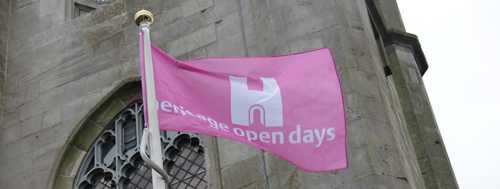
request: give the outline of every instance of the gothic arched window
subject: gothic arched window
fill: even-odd
[[[99,189],[112,188],[134,189],[139,188],[152,188],[151,170],[144,162],[140,156],[139,149],[144,125],[143,114],[143,107],[142,102],[136,102],[121,113],[103,130],[87,153],[83,160],[74,184],[74,189],[91,189],[95,188]],[[163,162],[164,168],[172,178],[169,182],[169,188],[207,188],[206,172],[205,163],[203,142],[198,134],[167,131],[161,131]]]

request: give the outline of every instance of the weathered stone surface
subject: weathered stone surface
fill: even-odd
[[[166,27],[168,25],[181,20],[184,18],[183,9],[179,8],[180,4],[179,6],[173,7],[172,7],[161,14],[159,18],[155,18],[155,25],[158,24],[160,25],[159,29]],[[136,27],[135,24],[134,27]]]
[[[27,171],[22,173],[17,175],[17,176],[12,178],[5,182],[3,182],[1,186],[4,188],[30,188],[29,184],[31,183],[25,181],[33,179],[33,177],[35,177],[30,171]],[[39,175],[35,175],[37,176]],[[37,178],[39,177],[36,177]]]
[[[55,142],[62,140],[66,140],[69,135],[74,128],[72,126],[77,124],[77,120],[78,119],[74,118],[73,119],[69,119],[54,127],[42,130],[25,138],[24,137],[26,143],[28,143],[27,151],[28,150],[33,151],[33,150],[42,148]]]
[[[380,111],[385,109],[383,104],[379,103],[381,99],[375,97],[357,93],[353,93],[355,94],[344,96],[345,100],[347,104],[354,104],[358,107],[349,107],[346,109],[347,119],[350,121],[356,120],[362,118],[368,118],[377,120],[382,121],[388,121],[384,111]]]
[[[367,145],[367,141],[364,130],[362,122],[362,120],[356,120],[351,122],[350,122],[349,126],[346,128],[347,136],[347,144],[348,148],[354,148],[359,147],[363,145]]]
[[[378,85],[375,74],[357,71],[360,69],[350,69],[346,71],[349,75],[349,81],[353,87],[351,88],[352,92],[355,92],[368,95],[376,95],[380,94],[380,88],[376,85]]]
[[[220,20],[227,15],[233,12],[238,10],[238,5],[237,1],[233,1],[232,0],[228,1],[225,1],[218,3],[211,7],[210,7],[203,12],[201,13],[204,21],[203,24],[204,25],[210,24]]]
[[[316,7],[315,2],[307,1],[292,1],[287,3],[283,6],[280,9],[281,17],[284,25],[285,24],[286,25],[294,21],[301,19],[310,15],[314,13]]]
[[[202,134],[203,143],[204,141],[205,151],[205,157],[206,161],[207,175],[206,175],[209,188],[221,188],[220,168],[219,159],[218,144],[217,146],[218,140],[219,138],[211,136],[203,135]]]
[[[95,12],[92,12],[91,17],[92,22],[91,23],[92,26],[98,24],[105,22],[106,22],[111,19],[111,20],[114,19],[124,12],[125,6],[123,2],[121,1],[117,1],[117,2],[103,6],[99,7]]]
[[[249,158],[221,169],[221,175],[222,185],[226,188],[237,188],[244,187],[258,181],[263,179],[264,177],[263,173],[262,166],[255,166],[261,164],[260,155],[256,155]]]
[[[199,48],[189,53],[189,59],[191,59],[204,58],[208,56],[207,51],[208,50],[204,47],[200,48]]]
[[[90,121],[82,127],[83,127],[80,132],[81,133],[78,133],[73,141],[75,147],[83,151],[88,151],[88,150],[91,146],[93,143],[95,138],[97,138],[103,129],[100,127],[96,125],[91,121]]]
[[[19,124],[8,128],[3,128],[2,132],[0,132],[0,140],[2,145],[8,144],[12,142],[14,142],[22,138],[22,127],[19,126]]]
[[[273,31],[274,36],[276,45],[280,45],[286,43],[286,42],[297,38],[305,35],[305,28],[306,28],[304,20],[298,20],[294,22],[293,22],[277,29]]]
[[[33,151],[33,166],[32,171],[34,172],[38,172],[42,173],[46,172],[46,169],[50,169],[52,166],[56,161],[57,152],[58,152],[60,148],[64,145],[66,141],[64,140],[60,140],[58,141],[54,141],[54,143],[48,145]],[[45,180],[44,178],[42,181]]]
[[[341,37],[341,46],[350,49],[362,50],[366,48],[364,48],[367,44],[365,36],[366,35],[362,28],[353,29],[344,27],[338,27],[339,32]]]
[[[42,129],[44,129],[49,128],[58,124],[61,122],[61,107],[56,107],[58,108],[54,108],[47,111],[42,114]]]
[[[318,32],[298,38],[294,40],[290,41],[289,46],[291,54],[292,53],[296,53],[318,49],[324,47],[323,42],[322,44],[320,33]]]
[[[167,46],[167,51],[171,56],[176,57],[189,52],[206,45],[216,41],[216,30],[214,24],[210,24],[192,33],[175,40],[171,42],[167,43],[166,48]]]
[[[25,89],[25,93],[24,102],[25,103],[31,102],[37,98],[39,94],[39,86],[40,86],[39,82],[33,82],[35,83],[30,83],[26,85]]]
[[[206,9],[212,6],[213,6],[213,0],[188,0],[182,4],[180,8],[182,9],[184,17],[187,17],[191,15]]]
[[[364,188],[364,181],[362,180],[357,180],[359,181],[349,182],[346,184],[334,187],[336,188],[334,189],[345,189],[360,188]]]
[[[243,28],[246,28],[250,26],[254,25],[254,22],[252,18],[252,10],[250,4],[250,0],[240,0],[241,6],[241,19],[243,23]]]
[[[79,167],[77,163],[80,163],[83,158],[85,154],[85,152],[79,149],[75,148],[70,148],[68,152],[61,163],[61,167],[62,167],[60,174],[68,176],[75,176],[78,168]]]
[[[74,185],[73,184],[75,178],[71,176],[61,176],[57,177],[55,188],[58,189],[65,189],[70,188]]]
[[[306,26],[306,33],[310,33],[319,31],[325,28],[331,27],[332,26],[336,24],[335,20],[335,16],[334,14],[335,10],[332,8],[320,12],[313,15],[309,17],[304,18]]]
[[[21,155],[13,159],[3,161],[0,165],[0,170],[3,174],[0,174],[0,179],[4,181],[8,181],[10,179],[15,178],[15,176],[23,173],[29,171],[32,167],[33,164],[32,153],[27,153],[22,155]]]
[[[366,14],[367,14],[366,7],[362,6],[366,3],[365,2],[361,0],[356,0],[352,1],[335,1],[336,5],[335,9],[337,10],[334,12],[338,19],[335,20],[341,25],[345,27],[354,28],[362,27],[361,26],[368,20],[363,20],[363,18],[368,18]],[[365,16],[367,17],[362,17]]]
[[[442,140],[438,130],[437,124],[432,114],[432,109],[424,87],[419,74],[415,72],[418,68],[411,49],[407,47],[399,45],[391,45],[386,47],[390,66],[393,71],[393,79],[400,81],[395,83],[395,87],[401,102],[401,106],[404,117],[418,162],[426,187],[431,188],[457,187],[456,181],[452,172],[452,168],[447,156],[446,151],[443,145],[436,145],[436,142],[441,144]],[[437,180],[442,179],[446,180],[444,183]]]
[[[227,139],[222,138],[218,138],[217,142],[218,146],[220,166],[222,168],[229,166],[236,163],[237,162],[247,160],[247,159],[258,155],[260,158],[260,150],[258,149],[245,144]],[[237,151],[241,153],[233,153]]]
[[[263,181],[258,181],[260,182],[256,182],[246,186],[240,187],[242,189],[248,189],[261,188],[265,188],[265,182]]]
[[[269,9],[272,10],[278,8],[282,6],[284,6],[290,2],[289,0],[276,0],[274,1],[270,1],[268,2],[269,6]]]
[[[395,177],[397,178],[378,175],[374,175],[363,179],[364,182],[365,180],[364,186],[367,188],[399,188],[403,189],[410,188],[408,184],[408,183],[404,177]]]
[[[219,40],[207,46],[207,53],[209,57],[244,57],[245,55],[245,48],[243,44],[243,38],[241,32],[237,32],[232,35]]]
[[[405,29],[400,13],[399,15],[399,10],[397,6],[396,0],[382,0],[384,1],[378,0],[374,0],[374,2],[378,9],[388,30],[393,29],[399,30],[401,31],[405,31]]]
[[[21,138],[15,141],[1,146],[2,153],[1,154],[0,152],[0,157],[2,161],[7,162],[13,159],[14,159],[31,152],[31,148],[32,144],[31,145],[32,139],[29,137],[24,137],[26,138]],[[10,152],[8,153],[3,153],[4,152]]]
[[[200,29],[204,26],[202,16],[201,14],[195,14],[185,18],[177,21],[162,28],[156,29],[157,30],[152,30],[151,35],[151,39],[154,39],[154,44],[159,47],[163,46],[165,43],[173,41],[187,35]],[[137,46],[134,47],[137,48]]]
[[[255,26],[252,25],[244,29],[245,36],[246,42],[246,44],[248,48],[256,45],[257,41],[255,33]]]
[[[269,176],[268,174],[268,188],[280,188],[279,181],[279,176],[277,175]]]
[[[22,128],[22,137],[25,137],[31,134],[41,130],[41,115],[37,115],[32,117],[31,117],[22,122],[21,123],[20,127]]]
[[[239,15],[238,11],[235,11],[231,13],[222,18],[221,20],[216,22],[216,26],[217,32],[216,30],[217,38],[219,40],[232,35],[236,33],[240,33],[241,31],[241,24]],[[242,44],[241,40],[238,44]]]
[[[85,96],[81,97],[77,97],[70,102],[69,102],[65,104],[61,107],[62,111],[61,115],[62,119],[62,121],[64,121],[75,118],[80,121],[88,112],[94,105],[96,103],[102,98],[102,94],[99,90],[94,92],[90,92]]]
[[[5,98],[6,103],[5,106],[6,109],[11,109],[16,108],[22,105],[24,101],[25,91],[25,90],[26,89],[22,88],[9,94],[6,94],[5,96],[6,100]]]

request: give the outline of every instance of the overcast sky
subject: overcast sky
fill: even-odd
[[[479,0],[475,1],[455,0],[397,0],[399,7],[407,32],[412,33],[418,36],[429,66],[428,70],[423,77],[433,110],[459,185],[461,189],[478,188],[500,188],[498,181],[500,177],[500,131],[499,116],[500,102],[499,98],[500,56],[500,0]]]

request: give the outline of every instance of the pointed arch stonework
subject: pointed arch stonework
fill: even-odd
[[[63,149],[63,153],[59,161],[54,177],[53,183],[53,188],[72,188],[75,178],[81,163],[87,152],[94,142],[104,129],[114,118],[117,115],[130,104],[135,101],[142,100],[141,85],[140,78],[132,78],[122,82],[116,89],[112,91],[100,102],[92,109],[88,115],[83,118],[70,136],[68,142]]]
[[[52,183],[52,188],[60,189],[65,188],[72,188],[79,171],[79,169],[85,158],[89,150],[91,150],[94,143],[109,124],[111,124],[115,117],[125,110],[129,106],[142,99],[141,85],[140,78],[136,77],[124,81],[120,84],[112,91],[87,114],[80,122],[68,139],[69,142],[63,147],[62,153],[54,170]],[[220,182],[216,137],[206,136],[200,136],[205,144],[205,164],[208,184],[212,187],[218,187]]]

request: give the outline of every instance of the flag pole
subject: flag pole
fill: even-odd
[[[151,50],[149,30],[150,26],[153,22],[153,17],[152,13],[146,10],[140,10],[135,15],[135,23],[139,26],[142,33],[143,40],[145,71],[147,99],[148,123],[149,132],[150,136],[149,144],[150,155],[151,159],[154,163],[163,167],[162,153],[159,128],[158,117],[156,106],[156,94],[155,89]],[[165,183],[168,183],[168,180],[164,180],[160,174],[153,169],[152,170],[152,179],[153,189],[165,189]]]

